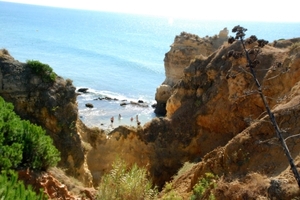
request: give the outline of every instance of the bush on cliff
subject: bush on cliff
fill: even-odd
[[[40,61],[34,60],[27,60],[27,64],[33,71],[35,73],[41,76],[43,80],[48,82],[49,81],[53,81],[55,80],[57,75],[54,73],[52,68],[47,64],[41,63]]]
[[[45,135],[45,130],[38,126],[31,124],[29,121],[21,120],[19,116],[14,113],[13,109],[13,105],[4,101],[2,97],[0,97],[0,170],[15,169],[22,167],[39,170],[45,170],[49,167],[56,165],[60,159],[60,152],[53,146],[53,142],[50,137]]]
[[[190,199],[191,200],[203,199],[214,200],[215,198],[214,194],[210,191],[216,187],[216,185],[215,181],[218,177],[211,173],[206,173],[204,177],[198,181],[198,182],[193,188],[193,193]]]
[[[98,190],[98,194],[97,199],[106,200],[110,200],[129,199],[133,200],[146,199],[156,199],[157,197],[158,191],[156,187],[153,188],[152,184],[147,178],[147,173],[145,168],[139,168],[135,163],[132,167],[128,167],[124,161],[119,158],[113,163],[113,168],[110,173],[104,175],[101,180]]]
[[[2,172],[0,175],[0,199],[11,200],[40,200],[47,199],[47,197],[43,194],[42,190],[39,194],[36,194],[32,187],[30,185],[26,187],[22,181],[18,180],[18,177],[16,173],[12,171],[8,171],[10,172]]]

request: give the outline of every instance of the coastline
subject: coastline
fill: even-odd
[[[157,115],[154,113],[155,105],[155,100],[151,101],[142,99],[135,99],[125,98],[124,96],[110,95],[111,96],[101,94],[87,88],[86,87],[83,93],[83,88],[77,88],[77,100],[79,112],[79,116],[82,121],[89,127],[98,127],[104,129],[110,129],[115,128],[122,125],[133,126],[137,126],[138,122],[142,125],[152,120]],[[114,122],[111,124],[111,118],[114,118]]]

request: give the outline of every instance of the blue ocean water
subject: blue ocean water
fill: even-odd
[[[10,3],[0,1],[0,48],[6,48],[14,58],[22,62],[33,59],[49,64],[59,76],[73,80],[73,84],[78,88],[84,87],[89,88],[90,93],[78,96],[78,105],[81,118],[88,126],[110,126],[110,117],[115,116],[115,126],[122,124],[131,124],[135,126],[135,122],[131,122],[130,118],[138,115],[141,122],[145,123],[155,116],[152,107],[120,106],[121,100],[134,101],[143,100],[150,105],[155,103],[154,98],[156,89],[165,79],[163,58],[166,52],[168,52],[175,37],[183,31],[199,35],[200,37],[213,36],[226,27],[230,30],[234,26],[239,24],[248,29],[247,34],[256,36],[271,41],[283,38],[287,39],[300,36],[300,23],[275,23],[228,21],[205,21],[160,17],[91,11],[49,7]],[[118,99],[118,101],[96,100],[94,99],[106,96]],[[85,103],[92,103],[94,108],[85,108]],[[119,113],[122,117],[119,121],[118,117]]]

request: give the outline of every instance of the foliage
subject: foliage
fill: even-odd
[[[212,189],[216,187],[215,180],[217,177],[215,176],[211,173],[206,173],[204,178],[201,178],[198,183],[194,186],[193,191],[193,195],[191,196],[191,200],[198,200],[203,199],[205,194],[208,189]],[[215,197],[211,192],[208,197],[209,200],[214,200],[215,198]]]
[[[124,161],[119,158],[118,157],[112,165],[112,169],[109,174],[104,174],[99,185],[97,199],[106,200],[116,200],[129,199],[133,200],[142,199],[154,199],[157,197],[158,191],[156,187],[153,187],[152,183],[147,179],[146,169],[140,168],[135,164],[131,167],[128,167]]]
[[[163,189],[163,195],[161,199],[164,200],[181,200],[183,199],[175,189],[173,189],[173,185],[172,182],[166,182]],[[174,176],[172,178],[174,183],[180,176],[181,176],[188,171],[190,171],[196,164],[197,163],[185,162],[184,164]]]
[[[164,189],[165,193],[162,198],[162,200],[182,200],[182,197],[178,195],[178,193],[174,190],[171,188],[173,187],[171,182],[167,182],[165,185],[163,191]]]
[[[16,173],[11,171],[8,172],[4,171],[0,174],[0,199],[11,200],[40,200],[47,199],[44,195],[42,191],[38,194],[35,193],[30,185],[25,188],[24,184],[23,182],[18,180],[18,177]]]
[[[46,82],[55,81],[55,80],[57,76],[53,71],[53,69],[47,64],[41,63],[40,61],[34,60],[27,60],[27,64],[33,71],[35,73],[41,76],[44,81]]]
[[[58,150],[53,146],[53,142],[51,138],[45,135],[46,132],[40,126],[32,125],[29,121],[21,120],[19,116],[14,113],[13,109],[13,105],[4,101],[2,97],[0,97],[0,170],[13,169],[20,167],[26,167],[32,169],[40,169],[44,170],[51,166],[55,166],[60,159],[60,154]]]
[[[172,190],[166,194],[162,197],[162,200],[182,200],[184,199],[180,196],[179,195],[176,191]]]

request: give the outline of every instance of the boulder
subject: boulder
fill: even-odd
[[[88,93],[88,88],[80,88],[76,91],[83,93]]]
[[[90,103],[86,103],[85,106],[89,108],[93,108],[94,106],[94,105]]]

